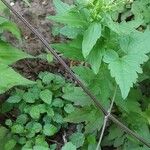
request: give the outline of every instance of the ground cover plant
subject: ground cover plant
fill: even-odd
[[[56,11],[56,15],[47,15],[46,19],[53,21],[53,36],[62,37],[66,40],[51,44],[54,49],[69,61],[75,74],[96,97],[103,106],[112,113],[128,127],[149,142],[150,136],[150,120],[149,116],[150,112],[150,64],[149,60],[150,44],[150,2],[147,0],[144,1],[140,0],[131,1],[127,0],[76,0],[71,4],[67,4],[60,0],[52,0]],[[36,58],[15,48],[6,42],[4,31],[9,31],[19,40],[21,40],[20,32],[16,25],[4,17],[0,17],[0,29],[1,33],[0,48],[0,58],[1,62],[0,67],[0,94],[5,92],[14,87],[9,93],[9,96],[1,106],[1,113],[7,117],[0,127],[0,138],[3,149],[44,150],[53,150],[57,149],[68,150],[74,150],[78,149],[85,150],[113,149],[124,150],[148,150],[149,148],[127,134],[122,130],[112,123],[107,121],[103,114],[95,107],[88,96],[76,84],[69,82],[70,78],[65,79],[60,75],[47,72],[41,72],[38,76],[36,81],[31,81],[26,79],[12,69],[10,65],[21,59],[28,58]],[[74,126],[71,133],[66,134],[67,130]],[[57,140],[57,135],[61,136],[61,144]],[[105,133],[103,133],[103,127],[105,127]],[[8,113],[12,115],[8,118]],[[23,87],[17,85],[24,85]]]

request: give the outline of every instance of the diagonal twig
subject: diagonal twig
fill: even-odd
[[[55,51],[55,50],[51,48],[49,43],[38,30],[37,30],[23,17],[13,8],[10,5],[6,0],[1,0],[19,19],[36,35],[45,46],[53,55],[60,63],[65,69],[69,74],[78,84],[83,90],[91,99],[95,105],[98,109],[98,110],[103,112],[106,117],[108,114],[108,113],[104,108],[99,102],[93,94],[89,91],[87,87],[85,87],[83,83],[79,80],[73,72],[67,65],[63,60],[62,58],[58,56],[58,55]],[[112,121],[127,133],[130,135],[131,135],[141,142],[142,143],[149,147],[150,147],[150,142],[147,141],[137,134],[131,130],[117,119],[112,115],[111,114],[107,117]]]
[[[104,135],[105,130],[109,117],[109,116],[111,113],[114,103],[117,91],[117,85],[116,85],[113,97],[111,103],[110,107],[107,112],[108,112],[108,116],[107,114],[104,118],[104,121],[102,129],[99,140],[97,146],[96,150],[99,150],[102,139]]]

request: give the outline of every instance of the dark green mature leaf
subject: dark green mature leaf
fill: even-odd
[[[28,58],[34,58],[34,57],[28,54],[27,54],[20,50],[16,48],[5,42],[0,40],[0,63],[6,64],[9,65],[21,59]]]
[[[73,27],[82,27],[86,25],[87,23],[84,17],[78,12],[68,12],[66,13],[60,14],[53,16],[48,16],[47,18],[56,22],[57,22]]]
[[[85,59],[89,54],[99,38],[100,38],[101,34],[101,24],[96,22],[93,22],[88,28],[85,32],[83,37],[82,50],[82,52]]]
[[[17,73],[12,69],[6,65],[0,63],[0,94],[4,93],[5,91],[13,87],[13,86],[20,85],[24,85],[35,84],[35,82],[28,80],[24,78],[19,74]]]

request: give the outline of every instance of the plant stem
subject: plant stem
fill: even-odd
[[[110,108],[108,110],[108,116],[107,114],[104,118],[104,121],[101,133],[97,146],[96,150],[99,150],[100,148],[100,146],[102,139],[103,138],[106,126],[109,119],[109,116],[111,113],[115,99],[117,91],[117,85],[116,85],[113,97],[111,103]]]

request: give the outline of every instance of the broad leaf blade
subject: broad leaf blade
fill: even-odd
[[[6,65],[0,63],[0,94],[4,93],[6,91],[14,86],[20,85],[24,85],[33,84],[36,82],[31,81],[27,79],[26,79],[12,69]]]
[[[100,38],[101,34],[101,24],[99,23],[93,22],[85,32],[84,34],[82,46],[82,52],[84,57],[86,58],[89,54],[99,38]]]
[[[146,33],[136,33],[132,35],[130,35],[131,41],[126,43],[127,45],[123,47],[127,49],[123,50],[128,54],[124,56],[123,57],[109,63],[109,67],[111,74],[112,77],[115,77],[115,79],[121,90],[122,96],[124,100],[127,97],[130,90],[130,89],[136,81],[138,77],[138,73],[142,73],[141,64],[142,64],[148,60],[148,56],[146,55],[149,51],[150,53],[150,46],[149,44],[150,40],[150,36],[149,31],[144,32]]]
[[[6,64],[9,65],[21,59],[26,58],[33,58],[33,56],[27,54],[20,50],[16,48],[15,48],[7,43],[3,41],[0,41],[0,63]]]
[[[82,15],[78,12],[68,12],[64,14],[59,14],[55,16],[48,16],[47,18],[56,22],[62,23],[63,24],[68,25],[72,27],[82,27],[86,25],[87,23]]]

